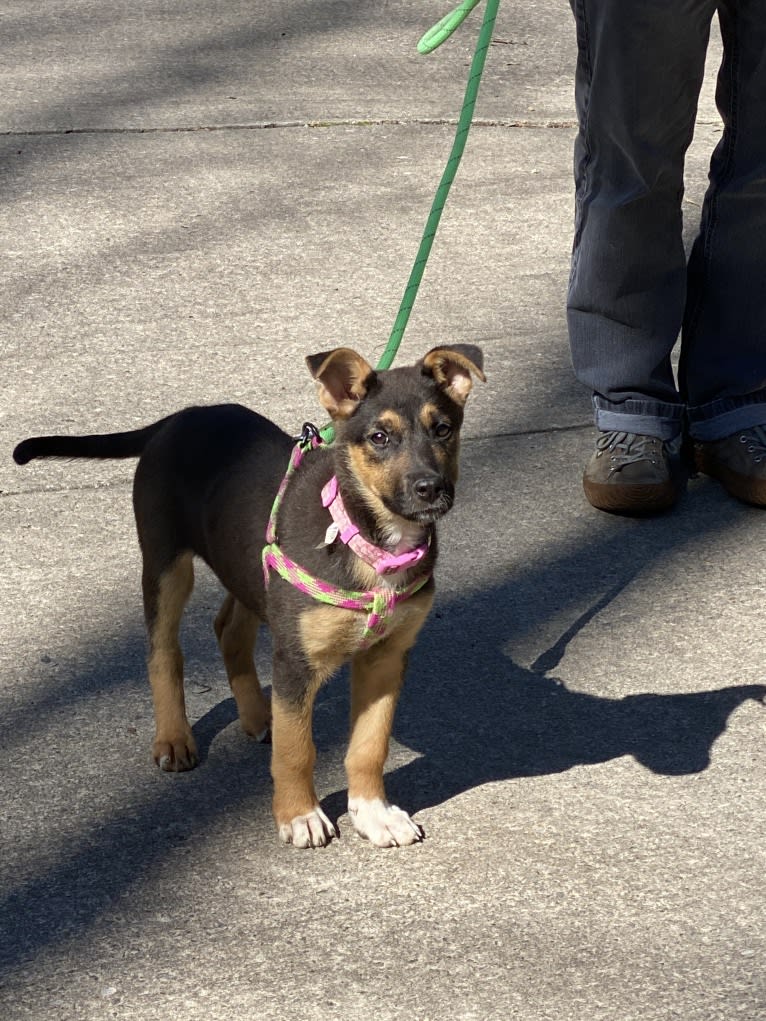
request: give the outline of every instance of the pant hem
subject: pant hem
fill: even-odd
[[[745,402],[725,399],[688,409],[689,433],[694,440],[711,441],[721,439],[752,426],[766,424],[766,392],[761,392]]]
[[[673,405],[647,401],[628,400],[620,404],[612,404],[598,396],[594,396],[595,424],[600,431],[622,431],[651,436],[670,442],[682,433],[684,408],[680,405]]]

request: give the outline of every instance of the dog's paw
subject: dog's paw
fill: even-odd
[[[198,762],[198,755],[195,741],[190,732],[190,733],[166,739],[158,737],[154,740],[153,751],[153,757],[155,762],[163,771],[174,772],[186,771],[194,768]]]
[[[333,838],[338,836],[336,828],[318,805],[310,813],[293,818],[290,822],[279,824],[279,836],[283,843],[290,844],[300,848],[317,847],[322,847],[328,844]]]
[[[270,742],[270,737],[272,718],[270,701],[261,692],[257,676],[253,674],[243,674],[233,678],[230,683],[237,705],[241,726],[246,733],[260,742]]]
[[[381,847],[405,846],[422,841],[424,837],[424,831],[402,810],[381,799],[349,798],[348,810],[352,823],[358,834],[375,845]]]

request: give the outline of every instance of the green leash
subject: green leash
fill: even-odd
[[[500,0],[487,0],[485,13],[472,62],[461,111],[451,152],[433,201],[419,248],[389,340],[377,368],[383,370],[389,368],[398,350],[413,307],[444,207],[464,151],[471,124],[487,53],[491,40]],[[459,26],[480,0],[465,0],[458,8],[449,14],[423,36],[418,45],[418,51],[423,54],[430,53],[444,42]]]
[[[487,53],[490,45],[500,0],[487,0],[484,17],[471,65],[462,107],[451,151],[434,198],[417,254],[390,337],[378,363],[377,370],[382,371],[390,367],[398,350],[414,304],[445,204],[463,154],[471,124]],[[417,47],[420,54],[428,54],[438,47],[458,28],[480,0],[463,0],[459,7],[442,19],[422,37]],[[334,434],[333,427],[329,425],[320,430],[326,442],[331,442]]]

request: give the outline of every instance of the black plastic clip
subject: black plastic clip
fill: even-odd
[[[305,422],[302,427],[300,436],[296,438],[297,442],[303,447],[315,447],[323,442],[319,429],[312,422]]]

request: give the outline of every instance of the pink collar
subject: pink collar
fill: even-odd
[[[335,527],[329,526],[326,542],[331,543],[337,537],[352,549],[355,554],[376,570],[379,575],[388,575],[416,564],[425,556],[429,549],[429,542],[425,543],[411,550],[398,554],[392,554],[372,544],[363,538],[357,526],[350,520],[340,493],[337,477],[333,476],[322,490],[322,504],[330,511]]]

